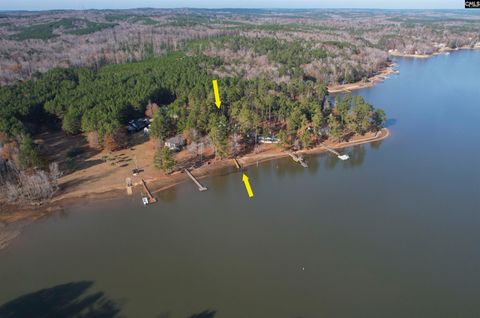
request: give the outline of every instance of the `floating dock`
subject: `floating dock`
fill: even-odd
[[[302,167],[307,168],[308,168],[308,166],[305,162],[303,158],[304,157],[299,156],[292,152],[288,152],[288,153],[292,158],[295,162],[299,163]]]
[[[207,187],[205,187],[201,184],[200,183],[190,172],[188,169],[184,169],[185,172],[192,180],[198,187],[199,191],[206,191],[207,189]]]
[[[342,155],[338,152],[331,148],[322,144],[319,145],[328,151],[336,155],[339,159],[344,160],[348,160],[349,158],[350,157],[346,154]]]

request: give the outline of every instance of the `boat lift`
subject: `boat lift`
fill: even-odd
[[[324,148],[328,151],[336,155],[339,159],[344,161],[349,159],[350,158],[348,154],[343,154],[343,155],[331,148],[320,143],[320,146]]]

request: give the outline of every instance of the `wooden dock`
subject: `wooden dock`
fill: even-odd
[[[307,168],[308,168],[308,166],[305,162],[303,158],[304,157],[299,156],[292,152],[288,152],[288,153],[292,158],[295,162],[299,163],[302,167]]]
[[[327,146],[320,143],[321,144],[319,145],[328,151],[336,155],[336,156],[340,156],[340,153],[339,153],[333,149]]]
[[[157,199],[154,197],[153,196],[150,191],[146,185],[146,183],[142,178],[141,180],[142,184],[148,198],[148,202],[149,204],[157,202]]]
[[[206,187],[201,184],[200,183],[190,172],[188,169],[184,169],[185,172],[192,180],[198,187],[199,191],[206,191],[207,189],[207,187]]]
[[[327,150],[328,151],[336,155],[339,159],[344,160],[348,160],[349,158],[350,157],[346,154],[342,155],[340,153],[329,147],[320,143],[320,146]]]
[[[242,168],[240,164],[236,158],[233,159],[236,166],[238,170],[241,170]]]

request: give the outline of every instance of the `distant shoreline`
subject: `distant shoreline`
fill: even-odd
[[[360,81],[352,83],[344,84],[333,84],[327,86],[328,92],[332,94],[345,92],[347,93],[356,90],[373,87],[373,86],[386,80],[388,75],[399,73],[395,70],[396,64],[392,61],[386,68],[382,70],[377,74],[368,78],[366,81]],[[476,46],[472,47],[468,46],[466,46],[453,49],[449,48],[445,48],[440,51],[429,54],[409,54],[403,53],[396,51],[391,50],[387,52],[390,56],[396,57],[411,58],[427,59],[432,57],[462,50],[476,50],[480,49],[480,46]]]
[[[330,94],[344,92],[350,92],[354,90],[357,90],[372,87],[379,83],[384,81],[387,77],[389,75],[396,73],[395,67],[396,65],[395,63],[391,62],[386,68],[382,70],[377,74],[368,78],[367,81],[360,81],[352,83],[344,84],[335,84],[326,86]]]
[[[454,49],[450,48],[443,48],[440,50],[431,54],[411,54],[403,53],[393,50],[388,51],[389,55],[397,57],[412,58],[428,59],[434,56],[443,55],[447,53],[463,50],[476,50],[480,49],[480,46],[476,46],[472,47],[468,46],[463,46]]]

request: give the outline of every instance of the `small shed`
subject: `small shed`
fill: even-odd
[[[177,135],[177,136],[170,138],[165,141],[165,146],[169,148],[170,150],[177,151],[182,150],[180,149],[186,145],[186,141],[184,137],[181,135]]]

